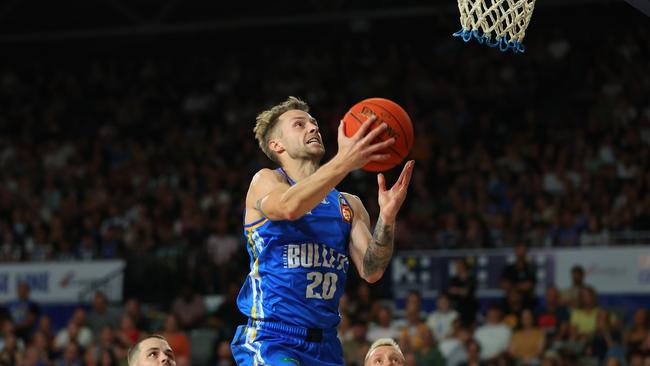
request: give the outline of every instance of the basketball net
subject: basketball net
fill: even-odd
[[[522,42],[533,12],[535,0],[458,0],[460,15],[461,30],[453,34],[456,37],[461,37],[465,42],[469,42],[473,37],[480,43],[505,51],[511,49],[516,53],[524,53],[524,47]]]

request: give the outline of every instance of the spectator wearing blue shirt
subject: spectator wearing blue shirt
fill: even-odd
[[[26,342],[29,340],[34,329],[40,312],[40,306],[29,298],[30,288],[26,282],[21,281],[17,283],[17,299],[11,301],[7,304],[7,308],[12,319],[15,325],[16,333],[17,337]]]

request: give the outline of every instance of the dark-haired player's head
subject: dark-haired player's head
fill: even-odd
[[[128,366],[150,366],[167,365],[174,366],[176,365],[174,353],[166,339],[159,335],[149,335],[141,339],[128,350]]]

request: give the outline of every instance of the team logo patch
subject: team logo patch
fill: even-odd
[[[339,200],[341,212],[342,217],[344,221],[349,223],[352,221],[353,217],[353,212],[352,210],[344,198],[342,194],[339,194]]]

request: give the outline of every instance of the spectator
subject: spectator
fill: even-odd
[[[177,317],[179,325],[183,329],[191,329],[196,327],[203,322],[207,313],[204,301],[203,296],[195,292],[191,285],[187,284],[183,287],[181,294],[174,299],[172,306],[172,313]]]
[[[557,352],[562,356],[569,356],[574,357],[578,355],[582,355],[584,353],[587,339],[585,335],[581,334],[580,333],[575,325],[570,325],[568,331],[565,336],[556,338],[553,343],[551,349]]]
[[[458,318],[458,314],[455,310],[451,309],[451,302],[448,294],[442,292],[438,295],[436,304],[437,304],[436,310],[429,314],[426,321],[427,325],[433,332],[435,339],[439,342],[451,336],[453,331],[452,326],[453,321]]]
[[[125,245],[122,239],[122,228],[114,223],[110,223],[105,229],[100,239],[99,248],[99,257],[103,259],[113,259],[117,258],[121,256]]]
[[[404,339],[409,345],[408,350],[415,352],[419,350],[422,344],[425,332],[428,329],[426,324],[421,317],[421,299],[419,293],[415,292],[411,292],[408,296],[406,301],[405,318],[402,323],[400,339]]]
[[[421,347],[416,351],[414,353],[416,360],[417,365],[438,366],[446,366],[445,360],[438,349],[437,345],[432,332],[430,329],[426,329],[423,333],[423,337]]]
[[[125,308],[124,312],[132,318],[135,324],[136,328],[141,330],[146,331],[150,330],[150,323],[148,318],[142,312],[140,301],[133,297],[126,300],[125,304]]]
[[[528,260],[528,249],[525,243],[519,242],[515,245],[515,262],[505,267],[502,273],[500,287],[507,293],[510,289],[514,289],[520,292],[523,302],[523,306],[529,308],[535,308],[535,299],[534,292],[537,281],[537,271],[536,266],[532,262]]]
[[[343,353],[346,365],[363,365],[363,356],[360,357],[360,349],[369,342],[366,337],[367,329],[367,325],[365,321],[361,319],[353,319],[351,324],[352,338],[342,342]]]
[[[521,314],[521,327],[514,331],[509,351],[510,355],[521,365],[537,365],[541,362],[541,358],[545,344],[545,336],[543,330],[535,326],[533,312],[528,309],[524,309]]]
[[[5,365],[16,365],[22,362],[22,353],[24,346],[20,340],[16,337],[14,333],[6,332],[3,336],[1,345],[0,350],[0,364]]]
[[[117,358],[112,350],[104,348],[100,350],[99,362],[99,366],[118,366],[118,363]]]
[[[576,308],[571,309],[570,324],[576,327],[579,333],[586,336],[591,336],[594,332],[596,328],[596,322],[599,309],[597,305],[596,293],[591,287],[583,287],[580,292],[580,297]]]
[[[519,323],[521,316],[522,311],[529,308],[524,307],[523,300],[522,296],[520,291],[514,288],[510,288],[506,293],[506,298],[502,300],[501,305],[504,323],[514,329],[520,325]]]
[[[601,227],[600,221],[597,216],[591,215],[588,222],[587,227],[580,235],[579,241],[581,246],[607,246],[609,243],[609,236],[608,232]]]
[[[238,237],[229,232],[228,221],[224,218],[215,219],[213,234],[210,235],[206,241],[206,250],[218,272],[220,285],[220,289],[227,289],[230,284],[227,280],[231,279],[231,274],[237,262],[232,260],[242,245]]]
[[[108,308],[108,300],[106,296],[103,292],[97,291],[94,296],[92,308],[87,317],[87,322],[94,334],[99,334],[103,327],[107,326],[114,326],[118,323],[119,315],[115,310]]]
[[[69,342],[66,346],[61,356],[54,362],[54,366],[82,366],[82,362],[80,358],[79,346],[74,342]]]
[[[450,279],[447,291],[453,304],[454,309],[458,311],[461,321],[464,326],[473,326],[475,321],[476,315],[478,308],[478,301],[475,296],[476,285],[476,281],[470,274],[467,263],[464,258],[454,259],[454,276]]]
[[[472,337],[472,333],[469,328],[461,327],[459,321],[455,321],[454,323],[459,325],[454,329],[454,336],[440,342],[439,347],[441,353],[446,361],[446,366],[457,366],[468,360],[467,347],[468,342]]]
[[[368,283],[364,281],[360,281],[356,288],[355,295],[354,297],[348,299],[348,310],[351,316],[357,318],[363,319],[364,321],[369,322],[372,318],[371,311],[373,307],[373,301],[370,287]]]
[[[44,314],[39,317],[38,324],[35,334],[40,333],[45,339],[45,340],[49,346],[52,343],[55,335],[52,328],[51,319],[47,314]]]
[[[99,358],[99,349],[95,345],[91,345],[90,347],[85,348],[85,349],[82,362],[83,362],[83,366],[98,366],[100,361]]]
[[[462,237],[462,233],[459,229],[456,214],[454,213],[447,213],[442,220],[442,229],[437,232],[436,237],[436,242],[437,248],[442,249],[451,249],[458,248],[460,242]]]
[[[118,346],[117,341],[117,337],[113,329],[110,325],[105,325],[100,331],[97,344],[101,349],[105,349],[114,350]]]
[[[219,306],[214,314],[212,320],[216,328],[220,330],[226,339],[232,339],[235,333],[237,326],[245,324],[248,320],[241,312],[237,306],[237,298],[240,286],[238,283],[230,282],[227,286],[227,291],[223,302]]]
[[[141,332],[136,326],[132,318],[127,314],[121,316],[119,328],[117,329],[116,336],[117,341],[125,348],[129,348],[138,342]]]
[[[474,334],[474,337],[480,345],[481,353],[481,360],[494,360],[502,356],[503,353],[507,351],[511,341],[512,332],[509,326],[508,326],[502,322],[502,315],[499,306],[493,304],[488,308],[486,316],[486,322],[477,328]]]
[[[545,296],[545,303],[538,313],[537,318],[537,323],[539,327],[543,329],[550,338],[560,336],[568,330],[568,327],[570,315],[569,311],[565,306],[560,304],[559,293],[556,287],[550,286],[546,289]]]
[[[481,355],[482,351],[480,342],[470,338],[466,345],[467,353],[467,360],[459,364],[462,366],[480,366],[486,364],[481,360],[483,359]]]
[[[232,360],[232,355],[230,346],[230,342],[226,341],[220,341],[217,347],[217,360],[213,366],[236,366],[233,359]]]
[[[605,363],[607,358],[614,357],[624,357],[625,353],[622,340],[622,333],[619,326],[616,325],[610,313],[604,310],[600,310],[597,315],[596,326],[595,332],[588,345],[591,355],[597,359],[599,363]]]
[[[583,267],[579,265],[574,265],[571,270],[572,285],[568,288],[563,290],[561,294],[562,303],[570,307],[576,307],[578,304],[578,300],[582,289],[590,287],[584,282],[585,278],[585,275]]]
[[[394,339],[398,338],[400,334],[400,330],[397,324],[393,320],[391,309],[387,306],[380,306],[380,307],[376,315],[376,321],[369,324],[369,328],[367,336],[368,341],[373,342],[382,338],[389,338]]]
[[[191,344],[188,335],[183,331],[179,329],[177,320],[174,314],[168,314],[165,318],[162,336],[167,339],[170,346],[174,351],[176,361],[178,365],[189,365],[191,360]]]
[[[634,313],[633,321],[631,326],[625,331],[624,338],[625,347],[630,351],[635,351],[639,349],[650,332],[649,325],[648,314],[648,310],[643,308],[637,308]]]
[[[25,350],[24,359],[23,357],[24,362],[23,366],[49,366],[49,358],[41,354],[37,348],[33,347],[29,347]]]
[[[15,334],[24,341],[29,340],[37,324],[40,311],[39,305],[30,299],[30,288],[28,283],[20,280],[17,284],[17,299],[8,302],[7,307],[15,325]]]
[[[88,261],[95,260],[99,258],[97,251],[97,246],[91,234],[87,233],[81,237],[81,240],[78,246],[77,254],[77,258]]]
[[[32,340],[28,347],[28,351],[25,357],[30,360],[26,362],[41,366],[41,364],[47,366],[52,358],[53,353],[51,347],[51,343],[45,333],[37,331],[33,335]]]
[[[66,327],[60,330],[57,334],[54,340],[54,349],[57,351],[63,351],[70,342],[75,342],[80,348],[84,349],[89,346],[90,346],[93,340],[93,335],[91,329],[85,325],[86,311],[81,308],[77,308],[74,312]]]

